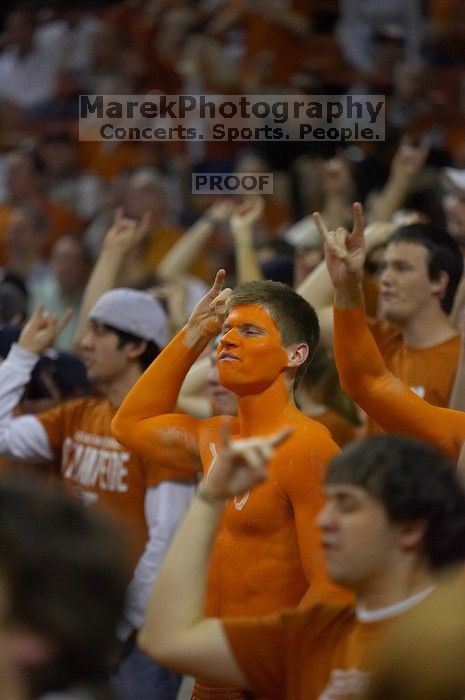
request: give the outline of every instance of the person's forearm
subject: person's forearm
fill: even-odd
[[[313,306],[317,312],[321,309],[332,306],[333,286],[324,260],[309,274],[299,286],[296,291]]]
[[[104,245],[90,276],[85,290],[72,343],[73,348],[77,350],[83,335],[88,314],[91,309],[101,296],[116,285],[119,273],[126,258],[124,251],[107,248]]]
[[[359,307],[364,305],[364,299],[362,285],[358,279],[355,279],[344,286],[340,286],[334,289],[334,307],[340,309],[349,309]]]
[[[181,237],[172,247],[157,266],[156,271],[157,275],[164,281],[176,281],[180,275],[187,272],[203,246],[211,235],[214,229],[214,223],[211,217],[207,213],[200,218],[193,226],[184,233]]]
[[[238,283],[264,279],[257,260],[256,253],[253,247],[253,236],[252,231],[249,226],[237,227],[233,234],[234,240],[234,247],[236,274],[236,279]]]
[[[403,204],[411,188],[411,179],[407,177],[391,174],[386,184],[380,194],[373,208],[373,214],[370,220],[377,221],[383,221],[387,222],[391,221],[393,215]]]
[[[210,554],[218,523],[223,511],[224,501],[204,500],[197,495],[194,499],[184,520],[180,527],[162,564],[148,608],[144,624],[139,635],[139,643],[146,652],[157,657],[167,649],[177,646],[186,631],[203,619],[205,582]]]

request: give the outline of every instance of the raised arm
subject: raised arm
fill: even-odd
[[[173,413],[182,383],[188,371],[212,338],[219,333],[222,321],[223,299],[229,290],[221,290],[225,274],[223,269],[217,273],[213,286],[194,309],[185,327],[166,347],[132,387],[121,405],[112,422],[112,431],[119,442],[135,452],[156,461],[161,465],[192,471],[200,471],[198,440],[199,420],[187,415]]]
[[[334,287],[334,351],[342,388],[387,432],[407,435],[419,438],[435,445],[454,457],[458,457],[465,434],[465,413],[432,406],[420,398],[398,379],[387,370],[366,321],[361,284],[364,263],[363,212],[360,204],[354,204],[355,225],[351,235],[343,229],[328,232],[320,216],[314,216],[324,243],[326,264]]]
[[[70,318],[70,312],[66,313],[61,319],[52,314],[44,312],[40,305],[33,313],[23,329],[17,344],[13,344],[7,357],[0,365],[0,453],[22,459],[53,460],[54,452],[42,423],[36,415],[23,415],[15,417],[14,412],[21,400],[23,393],[41,353],[51,346]]]
[[[408,137],[404,137],[397,150],[392,161],[389,177],[374,206],[372,220],[390,222],[393,215],[403,204],[414,185],[424,165],[429,152],[430,144],[425,138],[417,146]]]
[[[103,293],[111,289],[117,285],[118,277],[130,251],[136,247],[146,234],[150,225],[150,218],[147,213],[140,222],[124,217],[122,211],[118,209],[115,213],[114,220],[105,237],[101,251],[90,276],[85,290],[73,339],[73,346],[77,351],[84,333],[87,317],[90,310],[98,300]]]
[[[266,465],[278,447],[288,437],[289,431],[283,431],[278,434],[261,438],[243,439],[224,445],[214,466],[200,486],[193,503],[170,548],[159,573],[144,625],[139,635],[139,643],[146,653],[157,658],[159,662],[186,673],[223,685],[247,688],[249,683],[234,658],[228,643],[220,619],[203,617],[205,584],[210,553],[226,499],[243,493],[266,479]]]
[[[190,267],[199,253],[206,244],[213,233],[217,225],[227,218],[231,209],[231,205],[227,202],[220,202],[210,207],[178,240],[159,263],[156,269],[157,276],[164,281],[175,281],[179,279],[179,276],[188,272]]]
[[[236,207],[232,213],[230,219],[231,232],[233,237],[236,273],[236,279],[238,283],[264,279],[259,266],[256,253],[253,246],[253,231],[256,223],[262,215],[264,207],[264,201],[262,197],[258,196],[253,198],[249,198],[244,202]]]

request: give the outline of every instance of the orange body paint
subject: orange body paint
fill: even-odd
[[[350,600],[350,596],[330,582],[326,575],[324,560],[315,519],[324,501],[322,485],[326,463],[338,450],[327,429],[298,410],[291,395],[287,352],[281,343],[280,333],[268,310],[255,305],[244,305],[232,309],[223,325],[223,334],[217,349],[218,367],[222,383],[237,394],[238,418],[228,417],[233,438],[270,434],[287,426],[293,427],[293,434],[277,450],[269,465],[269,479],[251,492],[228,502],[219,530],[210,564],[206,601],[206,614],[216,616],[244,616],[271,613],[283,607],[297,605],[306,593],[306,602],[324,599]],[[160,464],[174,466],[173,455],[180,468],[202,469],[207,472],[220,449],[225,417],[198,420],[189,416],[171,413],[183,378],[196,357],[192,348],[187,347],[181,332],[159,356],[132,389],[122,406],[117,435],[120,441]],[[210,698],[208,689],[203,687],[200,697]],[[218,700],[223,697],[215,690],[211,694]],[[232,697],[226,688],[223,698]],[[172,443],[174,435],[177,441],[176,450]]]

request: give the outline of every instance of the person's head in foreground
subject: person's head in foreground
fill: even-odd
[[[377,587],[392,582],[399,573],[404,574],[408,571],[420,578],[429,576],[434,572],[465,559],[465,495],[455,475],[455,466],[447,457],[424,443],[407,438],[383,435],[371,437],[348,446],[330,462],[325,479],[325,488],[327,503],[318,518],[329,573],[332,579],[352,588],[361,599]],[[384,595],[390,597],[387,586]]]
[[[10,656],[15,672],[25,688],[25,697],[32,698],[61,689],[102,687],[116,651],[115,629],[121,617],[128,577],[124,543],[118,529],[103,516],[83,506],[79,500],[58,489],[47,486],[28,475],[27,479],[3,474],[0,480],[0,569],[7,599],[1,626],[14,650]]]
[[[301,296],[282,283],[267,280],[243,283],[234,288],[226,303],[226,316],[217,350],[218,371],[221,384],[239,396],[261,393],[270,387],[282,373],[287,372],[290,388],[297,383],[310,363],[319,341],[319,324],[315,311]]]

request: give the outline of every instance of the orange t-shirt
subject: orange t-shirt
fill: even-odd
[[[371,319],[369,324],[377,345],[385,363],[387,370],[397,377],[421,398],[436,406],[447,407],[452,389],[460,352],[460,336],[456,335],[448,341],[427,348],[414,348],[405,344],[400,330],[387,322]],[[370,418],[367,425],[367,434],[373,434],[382,432],[380,426],[375,424]]]
[[[57,454],[61,454],[61,475],[66,487],[81,498],[85,503],[103,509],[123,525],[134,554],[133,565],[137,562],[143,552],[148,535],[144,512],[144,500],[146,490],[166,480],[190,481],[189,475],[174,470],[162,469],[149,460],[140,458],[123,447],[111,436],[110,423],[116,411],[105,398],[78,398],[36,415],[45,429],[51,446]]]
[[[253,691],[258,697],[270,700],[322,700],[333,698],[339,700],[353,700],[364,697],[371,675],[371,658],[382,633],[392,624],[392,620],[368,623],[358,622],[353,606],[335,606],[321,604],[302,610],[289,610],[266,618],[230,619],[223,621],[224,629],[233,653],[240,667],[248,679]]]
[[[334,308],[334,352],[342,389],[353,398],[370,417],[387,432],[420,438],[434,445],[454,458],[458,458],[465,436],[465,412],[434,406],[423,400],[388,370],[369,328],[363,306],[344,310]]]

